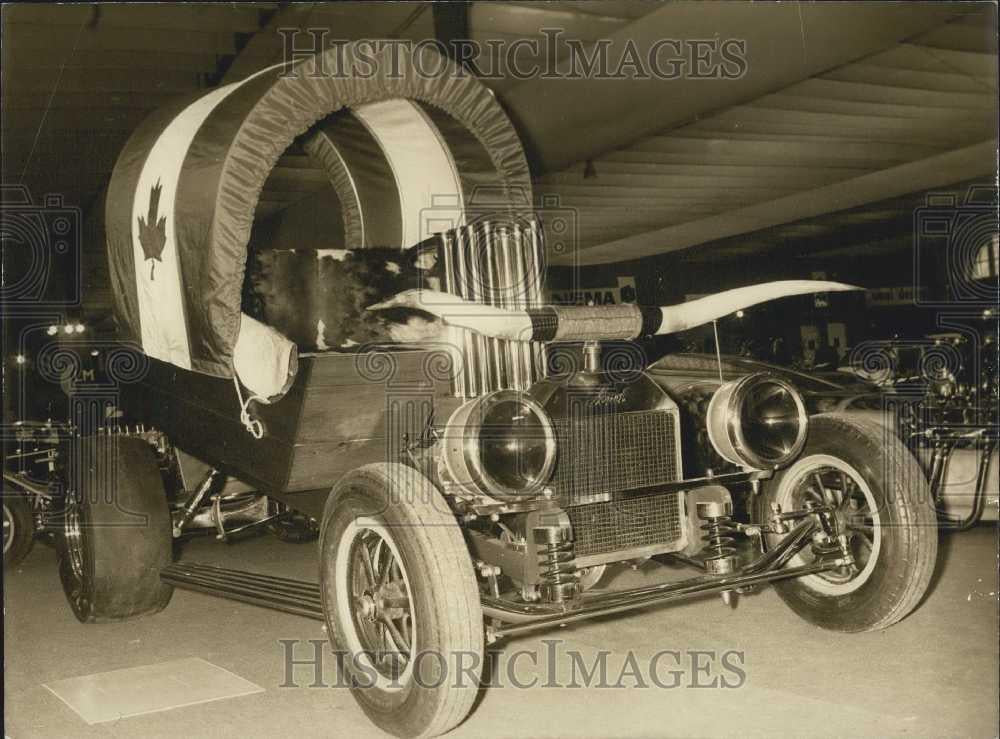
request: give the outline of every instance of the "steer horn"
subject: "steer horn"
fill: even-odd
[[[433,314],[448,324],[472,330],[484,335],[506,340],[559,341],[628,340],[645,336],[671,334],[699,326],[739,310],[782,297],[823,292],[837,292],[864,289],[859,287],[837,282],[804,280],[787,280],[738,288],[672,306],[648,307],[626,304],[607,306],[547,306],[522,310],[513,310],[472,302],[451,294],[429,290],[408,290],[367,309],[374,310],[401,307],[413,308]]]

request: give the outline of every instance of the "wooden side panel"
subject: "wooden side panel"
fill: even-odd
[[[351,469],[373,462],[398,461],[404,450],[405,439],[417,439],[430,422],[445,420],[457,401],[452,397],[450,378],[440,375],[442,352],[434,350],[394,349],[360,354],[327,354],[303,358],[312,361],[310,379],[307,385],[293,451],[294,457],[286,490],[305,490],[329,485]]]
[[[152,359],[150,371],[141,382],[126,388],[124,400],[128,417],[163,429],[178,448],[269,491],[301,491],[328,488],[346,472],[367,463],[398,460],[404,449],[405,438],[416,439],[432,421],[443,422],[458,403],[451,395],[450,380],[435,373],[440,352],[409,349],[395,349],[365,354],[331,353],[300,356],[298,376],[289,392],[274,404],[251,403],[251,415],[262,421],[265,431],[263,439],[254,439],[241,424],[239,405],[232,381],[189,372]]]
[[[290,393],[268,409],[270,419],[265,422],[266,434],[261,440],[253,439],[241,423],[239,405],[232,381],[190,372],[150,358],[150,370],[141,382],[123,387],[123,406],[129,418],[149,424],[167,433],[174,444],[190,454],[264,489],[282,489],[287,481],[293,450],[292,438],[283,434],[284,428],[270,420],[281,418],[286,426],[294,427],[300,413],[301,395]]]

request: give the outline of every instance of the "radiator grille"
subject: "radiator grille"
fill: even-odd
[[[676,413],[672,411],[633,411],[595,414],[576,418],[557,425],[558,459],[552,484],[555,494],[565,507],[598,501],[611,493],[661,484],[679,479],[678,453],[675,433]]]
[[[656,545],[678,541],[683,536],[679,505],[679,493],[671,492],[622,500],[578,506],[566,509],[574,532],[576,557],[581,557]]]

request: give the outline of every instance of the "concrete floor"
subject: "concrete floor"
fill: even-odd
[[[473,715],[450,737],[667,737],[749,736],[994,737],[998,731],[998,667],[997,531],[985,525],[968,533],[943,537],[940,563],[933,589],[919,610],[888,631],[857,636],[826,633],[798,619],[770,589],[742,599],[736,609],[725,608],[717,598],[590,623],[508,642],[495,653],[504,685],[485,691]],[[285,689],[282,639],[323,639],[321,623],[179,590],[164,613],[127,624],[84,626],[74,620],[60,592],[53,551],[39,544],[21,567],[5,576],[5,735],[11,737],[324,736],[379,737],[344,688],[307,688],[313,671],[296,673],[302,687]],[[199,655],[267,689],[262,693],[89,727],[41,685],[57,679]],[[555,681],[569,682],[569,650],[577,650],[589,665],[601,649],[612,650],[608,661],[611,684],[625,667],[626,650],[634,650],[640,670],[649,675],[643,661],[662,650],[742,650],[745,680],[739,688],[694,688],[689,685],[707,678],[694,674],[685,656],[680,688],[515,688],[503,678],[515,652],[536,653],[538,669],[523,654],[513,663],[518,681],[549,678],[546,639],[556,639]],[[315,572],[314,545],[289,545],[266,537],[227,546],[204,539],[187,544],[184,558],[308,578]],[[622,571],[614,585],[638,585],[678,574],[652,562],[639,572]],[[661,682],[669,681],[673,662],[660,662]]]

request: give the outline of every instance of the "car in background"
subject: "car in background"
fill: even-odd
[[[917,372],[901,372],[894,378],[863,377],[850,369],[807,372],[741,357],[695,353],[668,354],[652,364],[648,373],[687,401],[691,414],[706,413],[711,396],[722,383],[761,372],[780,377],[798,388],[810,415],[843,411],[877,424],[897,435],[918,459],[927,477],[942,528],[964,530],[983,520],[997,521],[1000,508],[1000,454],[998,443],[996,376],[984,361],[983,381],[976,384],[957,376],[946,377],[936,370],[923,377]],[[714,452],[706,436],[694,451],[710,458]]]

